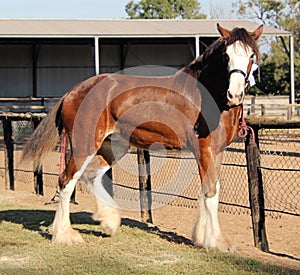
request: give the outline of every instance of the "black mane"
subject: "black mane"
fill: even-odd
[[[214,55],[218,55],[223,54],[225,50],[225,46],[228,46],[238,41],[239,41],[243,44],[245,48],[248,46],[252,48],[256,57],[258,63],[258,47],[255,40],[253,38],[244,28],[234,28],[230,37],[226,40],[221,37],[207,47],[203,54],[198,57],[194,60],[187,66],[182,70],[187,73],[198,77],[201,73],[207,66],[211,56]]]

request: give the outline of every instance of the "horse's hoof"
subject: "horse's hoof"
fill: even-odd
[[[216,241],[209,244],[197,241],[193,241],[194,245],[198,248],[211,249],[217,249],[222,252],[236,253],[236,246],[231,244],[232,243],[228,240],[221,237]]]
[[[101,222],[101,226],[105,235],[112,236],[116,233],[117,229],[120,227],[121,223],[121,218],[118,210],[110,208],[106,209],[109,210],[103,215],[104,214],[95,213],[92,218]]]
[[[120,219],[119,215],[117,215],[113,217],[110,217],[110,219],[103,219],[101,222],[101,226],[103,230],[103,233],[109,236],[113,236],[116,232],[118,228],[119,228],[121,223],[121,219]]]
[[[84,243],[84,241],[80,234],[78,232],[71,228],[71,229],[56,232],[52,234],[52,242],[55,243],[63,244],[72,245],[83,243]]]

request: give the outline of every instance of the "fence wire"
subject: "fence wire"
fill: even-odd
[[[300,215],[300,141],[300,129],[261,129],[259,132],[259,142],[261,157],[261,168],[263,179],[265,203],[265,209],[269,215],[275,218],[280,217],[281,213],[295,214]]]
[[[268,215],[274,218],[279,218],[283,214],[300,215],[300,138],[300,129],[260,129],[259,134],[259,143],[261,155],[261,169],[262,173],[265,199],[265,208]],[[185,207],[197,207],[200,190],[200,179],[197,165],[191,153],[185,152],[165,152],[151,152],[151,165],[152,199],[154,204],[160,205],[167,204]],[[233,214],[250,214],[247,172],[244,141],[238,138],[226,150],[220,174],[221,189],[220,200],[220,211]],[[138,177],[138,169],[136,152],[132,149],[118,164],[113,167],[113,189],[114,197],[118,200],[139,202]],[[15,180],[16,189],[20,182],[33,186],[33,162],[23,163],[19,162],[22,149],[33,129],[31,121],[13,121]],[[43,167],[44,186],[53,187],[53,193],[57,185],[59,170],[60,149],[58,145],[48,156]],[[3,140],[3,128],[1,122],[0,133],[1,148],[0,155],[0,177],[4,179],[5,175],[5,146]],[[86,191],[84,184],[80,182],[77,188],[82,191]]]

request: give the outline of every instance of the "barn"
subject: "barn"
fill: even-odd
[[[130,67],[144,65],[158,65],[171,67],[176,69],[188,64],[205,49],[205,47],[219,36],[216,26],[217,22],[229,29],[236,27],[244,27],[248,30],[254,30],[259,24],[244,20],[130,20],[126,19],[114,20],[93,20],[31,19],[0,19],[0,84],[1,112],[16,112],[27,111],[17,105],[41,105],[35,111],[45,111],[44,107],[53,103],[54,98],[60,97],[70,89],[76,83],[96,74],[109,72],[113,73]],[[290,36],[291,54],[293,50],[293,37],[290,32],[265,26],[263,36]],[[293,69],[291,69],[291,78],[293,84]],[[294,85],[290,93],[294,95]],[[291,60],[291,68],[293,68],[293,60]]]

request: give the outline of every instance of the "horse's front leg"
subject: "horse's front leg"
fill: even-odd
[[[94,157],[94,156],[87,157],[83,165],[80,170],[76,171],[74,160],[71,156],[70,161],[65,171],[60,177],[60,197],[57,210],[55,216],[54,220],[50,227],[49,226],[49,231],[52,235],[52,242],[57,243],[69,244],[70,245],[84,242],[80,234],[71,227],[70,216],[70,199],[73,192],[75,188],[77,182],[80,177],[88,164]]]
[[[201,156],[198,160],[198,163],[202,185],[201,188],[201,192],[199,202],[199,210],[193,230],[192,239],[196,247],[213,248],[217,248],[222,251],[234,251],[234,249],[228,240],[223,237],[220,226],[218,216],[218,208],[220,187],[220,183],[218,177],[220,171],[222,158],[223,153],[214,154],[212,148],[208,146],[201,150]]]

